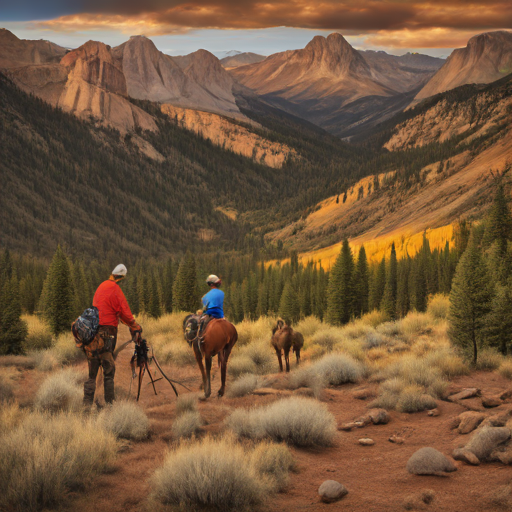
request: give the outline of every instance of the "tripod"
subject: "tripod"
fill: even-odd
[[[189,391],[191,390],[179,382],[169,379],[162,370],[152,350],[151,358],[148,354],[150,349],[145,339],[141,339],[137,342],[136,342],[134,355],[132,357],[130,363],[132,370],[132,378],[135,379],[137,377],[135,367],[139,368],[138,382],[137,401],[139,401],[143,378],[146,371],[148,373],[155,395],[157,395],[155,384],[155,382],[164,378],[168,381],[176,395],[178,398],[178,392],[173,382],[180,385]],[[154,380],[149,367],[150,361],[154,361],[156,366],[162,375],[162,378]],[[131,389],[131,382],[130,384],[130,391]]]

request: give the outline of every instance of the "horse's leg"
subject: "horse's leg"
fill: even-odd
[[[280,372],[283,372],[283,367],[282,358],[281,349],[275,348],[278,359],[280,370]]]
[[[297,365],[300,365],[300,348],[296,349],[296,357]]]
[[[209,398],[211,394],[211,374],[212,360],[212,356],[210,355],[205,355],[206,378],[205,387],[205,398]]]
[[[202,377],[202,385],[199,389],[206,389],[206,377],[205,370],[203,364],[201,351],[197,349],[195,345],[194,346],[194,352]]]
[[[226,349],[225,347],[221,353],[222,353],[222,357],[220,357],[220,352],[219,355],[219,361],[221,369],[221,386],[218,392],[218,396],[221,397],[224,395],[225,389],[226,376],[227,368],[227,359],[229,355],[229,351],[226,355]]]
[[[289,357],[290,348],[288,347],[287,349],[285,346],[284,350],[284,354],[286,366],[286,372],[290,372],[290,368]]]

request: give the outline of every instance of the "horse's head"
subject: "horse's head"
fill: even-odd
[[[186,316],[183,322],[183,327],[185,340],[190,344],[196,338],[199,326],[199,319],[197,315],[190,314]]]
[[[279,330],[283,328],[285,324],[283,320],[282,319],[278,319],[275,326],[273,327],[272,332],[273,335]]]

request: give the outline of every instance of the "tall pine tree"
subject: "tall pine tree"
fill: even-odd
[[[354,312],[356,316],[360,316],[368,312],[369,308],[369,278],[368,265],[364,245],[360,246],[357,263],[355,270],[354,283]]]
[[[184,311],[187,312],[195,312],[199,304],[197,289],[196,265],[194,257],[189,251],[180,262],[180,263],[173,287],[173,311],[178,312]]]
[[[353,312],[353,262],[352,255],[348,240],[344,239],[342,248],[331,271],[329,282],[326,320],[335,326],[349,322]]]
[[[387,273],[386,285],[385,286],[384,293],[381,304],[382,311],[391,319],[396,318],[397,304],[397,288],[398,284],[397,261],[396,251],[394,241],[392,244],[390,257],[389,270]]]

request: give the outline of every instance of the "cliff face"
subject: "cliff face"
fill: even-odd
[[[413,147],[419,147],[432,143],[441,143],[456,137],[460,137],[467,142],[486,134],[500,126],[512,123],[512,80],[504,79],[503,83],[498,82],[487,87],[478,92],[477,88],[466,90],[462,89],[445,94],[436,101],[432,101],[432,105],[419,108],[419,113],[396,127],[392,136],[383,147],[391,151],[407,149]]]
[[[211,113],[177,107],[165,103],[161,108],[164,113],[181,126],[198,134],[219,146],[249,158],[273,168],[280,168],[290,155],[296,156],[296,152],[285,145],[272,142],[250,131],[246,128],[230,122],[224,117]]]
[[[432,78],[416,96],[413,104],[436,94],[467,84],[486,84],[497,80],[512,72],[512,32],[502,31],[481,34],[470,39],[465,48],[455,50],[447,60],[445,64]]]

